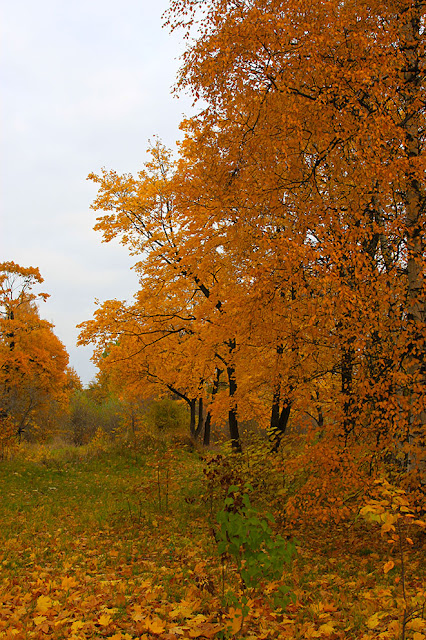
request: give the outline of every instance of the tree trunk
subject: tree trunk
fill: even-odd
[[[227,366],[227,372],[229,387],[230,408],[228,414],[230,438],[233,451],[238,452],[242,452],[237,415],[237,407],[235,401],[235,397],[237,389],[237,384],[235,376],[235,370],[233,366]]]
[[[283,405],[281,410],[281,377],[279,376],[276,383],[273,396],[270,424],[270,439],[272,446],[272,451],[277,452],[288,425],[291,409],[292,401],[287,396],[283,401]]]
[[[287,397],[283,402],[283,406],[280,411],[280,400],[277,404],[273,403],[271,415],[271,420],[270,424],[271,428],[271,434],[270,438],[272,445],[272,451],[277,452],[286,431],[291,411],[291,401]]]
[[[281,410],[281,402],[282,380],[281,374],[279,371],[280,363],[284,351],[284,347],[281,343],[276,346],[276,355],[277,353],[276,364],[277,370],[275,378],[270,423],[270,441],[272,445],[272,451],[277,452],[287,427],[291,410],[292,400],[287,396],[283,401],[283,405]],[[295,293],[292,289],[292,299],[295,300]],[[289,386],[290,394],[293,390],[293,385]]]
[[[191,398],[188,402],[190,411],[190,422],[189,426],[190,434],[191,438],[194,439],[196,438],[196,398],[192,399]]]
[[[197,426],[195,430],[195,438],[198,439],[201,433],[203,426],[203,417],[204,413],[203,408],[203,399],[200,397],[198,401],[198,421]]]

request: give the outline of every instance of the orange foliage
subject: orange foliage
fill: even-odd
[[[386,3],[346,2],[306,3],[299,0],[258,0],[253,3],[212,0],[202,7],[190,0],[173,0],[169,14],[169,25],[197,35],[189,40],[178,84],[205,102],[201,113],[181,124],[185,134],[176,163],[160,144],[152,149],[152,159],[136,179],[111,172],[89,176],[101,187],[93,209],[104,211],[96,225],[107,241],[118,235],[138,259],[141,289],[132,307],[108,302],[83,331],[82,340],[99,344],[97,361],[104,346],[114,341],[131,368],[143,352],[145,363],[136,376],[149,380],[148,366],[163,380],[171,373],[191,394],[204,395],[217,367],[227,371],[229,394],[217,393],[211,410],[220,403],[235,428],[238,417],[255,414],[263,425],[268,420],[282,437],[290,414],[307,412],[317,424],[322,439],[310,451],[320,464],[331,447],[340,462],[350,451],[357,461],[359,449],[371,467],[377,457],[391,459],[404,469],[424,476],[425,404],[424,346],[425,342],[424,221],[425,175],[423,85],[421,67],[424,54],[422,6],[409,0]],[[231,440],[240,437],[230,428]]]
[[[37,269],[21,267],[12,262],[0,263],[0,394],[1,412],[9,427],[8,431],[10,436],[12,422],[15,426],[14,431],[20,438],[24,434],[28,436],[40,435],[40,430],[45,433],[51,429],[56,412],[65,408],[68,396],[67,384],[75,374],[67,373],[68,355],[63,345],[54,334],[50,323],[40,318],[36,304],[36,299],[46,299],[47,293],[34,294],[31,287],[43,281]],[[7,436],[4,429],[2,438]]]

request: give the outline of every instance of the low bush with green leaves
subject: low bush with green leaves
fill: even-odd
[[[219,526],[216,536],[218,551],[222,557],[226,554],[234,558],[241,583],[243,595],[240,601],[243,605],[247,602],[246,592],[259,590],[267,582],[278,581],[282,576],[285,566],[290,566],[296,551],[296,545],[294,541],[288,541],[280,535],[274,533],[270,525],[274,523],[273,514],[267,513],[260,514],[251,504],[248,493],[242,493],[237,485],[231,485],[228,490],[223,509],[216,515]],[[281,586],[272,594],[275,606],[285,607],[293,598],[290,588],[285,586]],[[250,485],[246,485],[246,492],[251,489]]]

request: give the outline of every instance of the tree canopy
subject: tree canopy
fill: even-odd
[[[88,176],[100,186],[93,208],[100,213],[96,226],[106,241],[118,236],[136,258],[141,287],[132,305],[107,301],[84,326],[80,341],[97,343],[96,361],[100,366],[118,368],[140,385],[155,381],[188,394],[188,398],[203,397],[217,413],[228,414],[231,441],[239,448],[238,418],[251,415],[274,429],[277,447],[292,413],[309,416],[318,429],[345,449],[362,440],[370,456],[396,455],[411,470],[424,472],[425,292],[424,272],[425,170],[424,3],[412,0],[378,3],[331,1],[307,4],[299,0],[211,0],[204,2],[173,0],[167,19],[171,29],[183,29],[188,43],[177,85],[201,101],[201,112],[181,124],[185,135],[176,160],[158,143],[151,150],[152,158],[136,178],[105,171]],[[211,393],[219,370],[227,372],[227,393]]]
[[[54,334],[52,324],[40,318],[36,301],[47,299],[48,293],[34,293],[34,288],[44,281],[37,268],[24,268],[13,262],[0,263],[0,400],[1,418],[3,425],[1,437],[10,437],[9,431],[16,433],[20,439],[24,434],[28,437],[50,433],[54,422],[55,414],[66,406],[69,391],[77,374],[68,368],[68,355],[64,346]]]

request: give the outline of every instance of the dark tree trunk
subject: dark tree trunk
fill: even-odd
[[[272,405],[270,425],[270,440],[272,444],[272,451],[274,452],[278,451],[282,439],[286,431],[290,415],[292,402],[289,398],[284,398],[282,409],[280,409],[281,403],[281,392],[280,383],[278,383],[275,388]]]
[[[208,409],[205,421],[204,427],[204,431],[203,446],[210,446],[211,430],[211,414],[210,409]],[[214,399],[218,392],[220,383],[220,377],[223,372],[224,371],[216,367],[216,376],[213,383],[212,394],[212,403]]]
[[[195,399],[191,399],[188,401],[190,412],[190,422],[189,426],[190,434],[191,438],[195,439],[196,437],[196,399],[194,398]]]
[[[203,426],[203,422],[204,422],[203,418],[204,414],[203,407],[203,399],[200,397],[198,401],[198,421],[197,426],[195,430],[195,438],[198,439],[201,433]]]
[[[209,446],[210,444],[211,430],[211,414],[209,410],[208,412],[205,421],[204,428],[203,445],[205,446]]]
[[[235,370],[233,366],[228,366],[227,371],[229,387],[230,408],[228,414],[230,438],[233,451],[238,452],[242,452],[237,415],[237,408],[235,402],[235,397],[237,389],[237,384],[235,376]]]
[[[279,449],[280,444],[287,428],[291,409],[292,401],[287,394],[283,401],[282,410],[281,407],[282,379],[280,371],[280,364],[284,350],[283,344],[276,345],[277,363],[277,373],[275,378],[270,423],[270,439],[272,446],[272,451],[275,452]],[[294,387],[291,384],[287,386],[287,391],[292,392]],[[295,300],[295,293],[292,288],[292,299]]]

